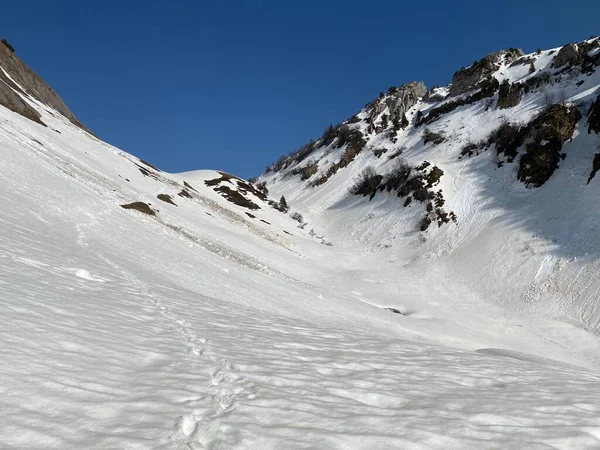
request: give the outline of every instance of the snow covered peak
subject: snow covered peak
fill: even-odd
[[[596,37],[560,48],[526,54],[517,48],[496,52],[455,73],[450,85],[427,90],[423,82],[412,82],[385,92],[348,120],[326,129],[323,136],[287,156],[283,156],[259,179],[275,191],[280,191],[300,200],[308,210],[322,211],[349,195],[364,169],[373,168],[373,193],[393,190],[400,197],[411,202],[420,187],[402,184],[404,190],[392,187],[396,169],[405,163],[413,167],[437,167],[436,172],[444,173],[440,159],[447,159],[450,166],[465,157],[488,149],[500,156],[495,165],[503,166],[502,155],[510,162],[518,162],[521,174],[528,171],[543,172],[538,187],[545,183],[556,170],[563,145],[577,136],[576,125],[594,112],[589,109],[598,96],[600,55],[600,39]],[[435,192],[417,193],[429,210],[439,217],[433,204]],[[533,133],[533,129],[541,125],[556,132]],[[507,142],[513,129],[521,129],[514,140]],[[542,144],[551,138],[559,141],[550,148]],[[517,178],[525,181],[524,175]]]
[[[345,122],[327,129],[321,138],[284,157],[259,178],[276,195],[285,195],[292,207],[299,210],[327,232],[361,244],[367,250],[412,266],[416,261],[432,259],[438,267],[493,301],[571,321],[597,333],[600,325],[600,303],[593,298],[599,287],[595,266],[600,254],[600,230],[590,206],[600,195],[600,179],[595,175],[600,168],[600,39],[596,37],[572,45],[525,54],[518,49],[495,53],[456,73],[452,84],[422,92],[408,103],[400,121],[388,107],[395,93],[383,94]],[[595,288],[584,292],[569,282],[571,278]]]
[[[481,83],[487,80],[503,65],[509,65],[524,55],[523,51],[519,49],[510,49],[507,51],[501,51],[493,53],[475,62],[469,67],[460,69],[453,76],[450,91],[450,96],[455,96],[477,89]]]

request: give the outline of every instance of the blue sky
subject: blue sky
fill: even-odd
[[[58,2],[8,2],[2,6],[2,32],[23,59],[60,94],[79,119],[103,139],[170,172],[207,168],[224,170],[246,177],[260,174],[269,163],[321,134],[328,124],[346,119],[391,85],[399,85],[414,79],[425,81],[427,85],[449,83],[453,72],[496,50],[518,46],[526,51],[557,46],[599,33],[600,1],[580,0],[570,6],[562,0],[480,1],[450,1],[405,2],[240,0],[159,2],[131,0],[92,2],[65,0]]]

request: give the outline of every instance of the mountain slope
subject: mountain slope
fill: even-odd
[[[30,105],[29,101],[37,101],[59,113],[75,125],[89,132],[77,119],[54,90],[49,86],[16,55],[14,49],[4,39],[0,46],[0,64],[3,68],[0,72],[0,104],[30,119],[41,123],[39,114],[36,109]],[[48,113],[52,114],[47,108]]]
[[[260,178],[275,195],[284,194],[291,204],[323,229],[362,243],[369,250],[407,264],[407,271],[421,260],[429,261],[420,276],[429,278],[428,269],[440,271],[485,301],[532,315],[557,319],[597,335],[600,331],[600,310],[597,260],[600,256],[598,218],[592,206],[600,193],[598,178],[593,178],[600,152],[600,99],[600,40],[594,39],[528,55],[514,49],[493,54],[455,73],[452,84],[425,92],[417,82],[390,90],[343,124],[327,130],[323,138],[282,159]],[[419,100],[404,101],[407,92],[421,94]]]
[[[407,265],[401,257],[364,251],[342,227],[312,211],[305,226],[281,211],[281,204],[234,176],[209,170],[170,175],[94,137],[47,104],[11,87],[46,126],[0,106],[0,176],[0,303],[2,322],[0,336],[0,447],[8,449],[142,449],[415,448],[596,448],[600,440],[597,340],[582,330],[532,315],[508,312],[473,295],[471,288],[450,276],[440,260],[420,258]],[[364,204],[397,209],[397,199],[376,195],[371,203],[361,197],[347,199],[336,220],[341,222]],[[322,186],[343,179],[337,175]],[[373,238],[362,232],[363,243]]]

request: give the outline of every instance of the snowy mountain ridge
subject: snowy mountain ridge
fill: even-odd
[[[431,260],[486,299],[535,314],[545,315],[582,327],[594,334],[600,334],[600,306],[596,267],[600,252],[597,216],[590,207],[600,193],[599,180],[593,176],[600,167],[600,38],[596,38],[528,55],[517,49],[494,53],[455,73],[450,85],[429,90],[420,81],[394,87],[346,121],[325,131],[324,136],[270,166],[258,180],[322,226],[329,233],[343,234],[363,244],[366,249],[409,264],[417,259]]]
[[[313,175],[297,162],[263,177],[274,198],[263,187],[214,169],[171,174],[96,138],[40,93],[51,93],[49,86],[34,86],[0,54],[4,98],[0,96],[0,315],[0,448],[8,449],[363,449],[597,448],[600,442],[600,384],[595,296],[597,268],[592,211],[597,177],[588,184],[590,148],[585,148],[582,120],[577,121],[575,137],[562,148],[568,156],[544,186],[528,190],[507,167],[493,166],[490,149],[457,160],[462,143],[421,145],[423,127],[414,128],[418,106],[429,112],[451,100],[448,88],[437,88],[427,102],[418,82],[372,106],[380,111],[370,124],[366,109],[348,132],[330,131],[331,145],[311,148],[305,160],[321,163]],[[408,194],[399,199],[405,175],[360,185],[359,195],[348,195],[355,176],[372,164],[374,177],[384,174],[382,161],[397,150],[396,142],[407,149],[386,165],[405,157],[410,179]],[[445,211],[456,213],[456,222],[429,226],[425,236],[416,229],[429,201],[439,202],[441,188]],[[452,117],[473,133],[497,113],[478,119],[473,110],[486,111],[478,102],[453,109]],[[558,204],[556,213],[572,211],[571,229],[554,226],[560,219],[545,220],[550,200]],[[368,145],[380,142],[380,158],[363,147],[357,132],[372,127]],[[389,121],[404,126],[393,138],[382,117],[390,108],[397,112]],[[535,217],[516,215],[534,194],[538,208]],[[430,126],[432,133],[449,129],[444,116]],[[539,131],[533,126],[517,134],[533,141]],[[534,101],[518,117],[536,117]],[[579,88],[593,90],[594,71]],[[304,184],[328,175],[327,180],[313,188]],[[564,171],[574,175],[552,188]],[[492,186],[482,184],[482,173],[493,180]],[[475,96],[478,88],[453,97]],[[552,244],[545,233],[560,233]],[[350,147],[347,160],[336,159]],[[544,227],[532,238],[532,226]]]

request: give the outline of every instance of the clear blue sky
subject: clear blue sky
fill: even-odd
[[[453,72],[495,50],[518,46],[526,51],[557,46],[600,33],[600,1],[579,0],[571,5],[563,0],[447,1],[287,1],[283,0],[151,1],[105,0],[98,2],[65,0],[58,2],[5,2],[2,6],[2,34],[13,44],[18,54],[60,94],[79,119],[103,139],[168,171],[183,171],[204,168],[222,169],[245,177],[260,174],[266,165],[320,134],[326,126],[351,116],[381,91],[414,79],[425,81],[427,85],[449,83]]]

